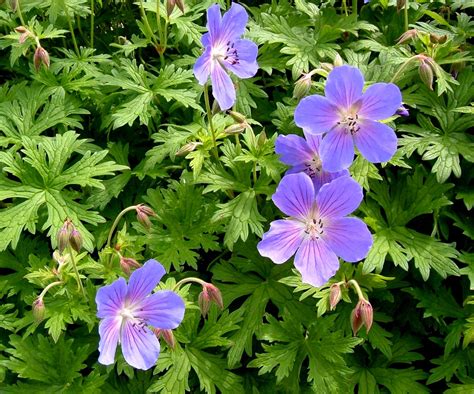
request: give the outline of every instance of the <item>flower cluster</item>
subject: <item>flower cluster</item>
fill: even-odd
[[[295,109],[295,123],[304,130],[305,139],[296,135],[278,136],[275,149],[282,162],[291,167],[281,181],[272,199],[276,206],[289,217],[271,223],[270,229],[258,244],[260,254],[271,259],[276,264],[282,264],[295,254],[295,266],[302,276],[303,282],[318,286],[324,285],[335,273],[339,267],[339,257],[349,262],[356,262],[365,258],[373,243],[372,237],[365,223],[360,219],[346,216],[357,209],[363,198],[362,187],[350,177],[347,170],[354,158],[354,145],[369,162],[378,163],[390,160],[397,148],[397,137],[392,129],[379,121],[396,114],[402,105],[401,92],[395,84],[377,83],[363,91],[364,81],[362,73],[355,67],[344,65],[333,69],[328,76],[325,88],[325,96],[315,95],[304,98]]]

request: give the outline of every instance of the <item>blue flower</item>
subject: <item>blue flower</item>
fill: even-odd
[[[207,12],[207,23],[208,33],[204,34],[201,40],[205,48],[205,52],[197,60],[194,67],[194,73],[200,84],[204,85],[210,76],[213,88],[213,95],[222,110],[226,110],[232,107],[236,99],[235,87],[227,71],[232,72],[241,78],[249,78],[254,76],[259,68],[256,61],[258,50],[257,45],[251,41],[239,38],[244,32],[248,20],[248,16],[245,10],[241,5],[233,3],[229,11],[221,17],[220,7],[216,4],[210,7]]]

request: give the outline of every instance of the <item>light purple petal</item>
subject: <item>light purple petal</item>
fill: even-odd
[[[114,363],[116,349],[117,347],[122,319],[120,316],[103,319],[99,325],[99,330],[100,340],[98,349],[100,353],[98,360],[101,364],[105,365],[109,365]]]
[[[121,339],[122,352],[126,362],[133,367],[139,369],[146,370],[154,366],[158,358],[160,351],[160,344],[155,334],[151,332],[148,328],[135,324],[128,319],[123,326],[122,330]]]
[[[221,39],[225,42],[229,40],[233,41],[237,38],[241,36],[245,32],[245,28],[248,21],[248,15],[244,7],[236,3],[232,3],[231,8],[223,16],[221,25],[222,29],[221,34]]]
[[[320,156],[325,170],[331,172],[336,172],[347,168],[352,164],[354,156],[354,143],[352,135],[347,132],[344,128],[338,127],[323,137],[320,148]]]
[[[211,74],[212,88],[213,97],[218,101],[219,106],[222,110],[226,110],[232,107],[236,99],[236,95],[235,88],[231,79],[224,69],[217,63],[213,63],[211,70]]]
[[[303,130],[304,135],[311,152],[319,155],[319,150],[322,139],[321,135],[316,135],[306,131],[307,130]]]
[[[215,42],[220,39],[221,33],[221,13],[219,5],[215,4],[208,8],[207,13],[207,28],[209,32],[209,36],[208,39],[211,44]]]
[[[345,170],[331,173],[326,171],[324,169],[318,173],[313,177],[312,178],[316,194],[318,193],[321,187],[325,184],[329,183],[335,179],[344,176],[348,176],[350,175],[348,170]]]
[[[309,237],[303,241],[295,256],[295,267],[302,275],[302,281],[317,287],[324,285],[337,271],[339,267],[339,262],[337,256],[330,249],[322,239],[313,240]]]
[[[204,47],[211,45],[211,42],[210,33],[204,33],[201,38],[201,42]]]
[[[256,60],[258,52],[258,47],[254,42],[247,40],[243,39],[239,39],[234,42],[234,48],[237,52],[239,61],[235,64],[230,63],[233,58],[234,57],[230,57],[229,60],[225,61],[225,67],[232,71],[236,75],[241,78],[248,78],[252,77],[257,73],[258,67]]]
[[[336,107],[325,97],[318,95],[312,95],[302,99],[295,109],[294,119],[296,124],[307,132],[314,134],[322,134],[329,131],[336,126],[337,122],[340,120],[340,116]]]
[[[310,177],[303,173],[285,175],[280,182],[275,193],[272,197],[273,201],[278,208],[287,215],[299,218],[304,219],[308,216],[313,204],[315,195],[313,185]]]
[[[208,80],[211,68],[211,47],[207,47],[204,52],[197,60],[194,66],[193,70],[195,76],[201,85],[204,85]]]
[[[292,134],[288,135],[282,135],[278,136],[275,142],[275,152],[280,156],[280,160],[285,164],[293,166],[301,164],[307,161],[312,159],[313,153],[307,143],[306,140],[299,136]]]
[[[300,164],[296,165],[287,170],[286,175],[300,173],[300,172],[304,172],[308,169],[307,168],[306,164]]]
[[[354,140],[357,147],[363,156],[370,162],[377,163],[389,161],[393,156],[397,149],[397,137],[394,131],[388,126],[384,124],[366,119],[359,122],[360,129],[354,136]]]
[[[325,224],[328,222],[323,219],[328,217],[330,221],[334,218],[342,217],[351,213],[359,206],[363,198],[363,192],[361,186],[356,181],[349,177],[340,177],[321,187],[320,191],[316,197],[317,205],[319,209],[319,213]]]
[[[358,111],[358,117],[375,120],[383,120],[395,114],[398,109],[402,104],[402,98],[400,90],[397,86],[391,83],[376,83],[367,89],[362,96],[361,103],[361,107]]]
[[[126,282],[124,278],[120,278],[111,284],[100,288],[97,292],[95,301],[96,301],[98,311],[96,315],[100,318],[113,317],[117,315],[119,310],[123,307],[127,292],[127,287]]]
[[[336,255],[349,262],[356,262],[364,259],[367,255],[373,243],[372,236],[364,222],[358,218],[348,217],[333,219],[324,227],[324,231],[323,238]]]
[[[154,259],[150,259],[140,268],[134,271],[131,276],[129,282],[127,296],[127,300],[132,307],[136,304],[140,304],[143,300],[157,285],[165,273],[164,267]]]
[[[134,316],[145,320],[148,324],[161,329],[174,329],[180,324],[184,316],[185,308],[184,302],[180,296],[171,291],[159,291],[144,299],[139,306],[139,310],[134,312]]]
[[[276,220],[271,223],[270,230],[263,235],[263,239],[258,243],[257,248],[259,252],[262,256],[270,258],[275,264],[281,264],[285,262],[295,253],[303,238],[305,228],[303,223],[291,219],[289,220]]]
[[[329,73],[325,87],[325,95],[331,102],[337,106],[347,110],[361,98],[364,84],[364,79],[362,74],[358,68],[346,65],[343,65],[335,68]]]

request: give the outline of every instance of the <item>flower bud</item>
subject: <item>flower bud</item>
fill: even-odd
[[[37,297],[39,298],[36,298],[32,305],[32,311],[34,318],[37,323],[39,323],[44,319],[45,313],[45,306],[43,300],[44,299]]]
[[[19,37],[18,42],[21,44],[23,44],[27,39],[30,35],[30,32],[24,32],[26,33],[22,33]]]
[[[396,44],[400,45],[401,44],[405,43],[411,40],[418,35],[416,34],[418,33],[416,29],[410,29],[403,33],[398,39]]]
[[[372,326],[373,320],[373,310],[370,302],[364,299],[360,299],[351,314],[351,325],[354,335],[356,335],[360,328],[364,325],[366,328],[367,334]]]
[[[222,310],[223,308],[223,301],[221,293],[219,289],[215,286],[210,283],[204,283],[202,292],[199,294],[198,301],[202,316],[205,317],[209,310],[211,302],[215,302]]]
[[[443,35],[439,35],[434,33],[430,33],[430,39],[431,43],[438,44],[442,44],[446,42],[447,40],[447,35],[445,34]]]
[[[327,72],[331,72],[334,67],[334,65],[330,63],[324,62],[322,63],[320,63],[320,68],[325,71]]]
[[[9,3],[12,11],[15,12],[17,11],[18,5],[18,0],[9,0]]]
[[[153,330],[155,334],[158,338],[162,337],[171,349],[175,349],[176,343],[173,332],[171,329],[164,329],[154,328]]]
[[[148,229],[150,229],[152,224],[149,218],[151,216],[156,216],[156,213],[149,207],[142,204],[136,205],[137,220]]]
[[[77,252],[79,253],[82,247],[83,242],[82,237],[79,231],[75,228],[74,228],[71,233],[69,239],[69,243],[72,248]]]
[[[176,5],[176,0],[168,0],[166,1],[167,15],[169,16],[171,15]]]
[[[296,81],[293,92],[293,98],[300,99],[307,95],[311,87],[311,75],[309,74],[303,74],[303,76],[297,81]]]
[[[58,249],[60,254],[62,254],[68,245],[69,241],[69,233],[66,227],[63,225],[59,231],[58,236]]]
[[[36,48],[34,56],[34,64],[36,71],[39,71],[42,63],[46,68],[49,68],[50,64],[50,60],[48,52],[42,47],[40,46]]]
[[[19,26],[14,29],[17,33],[21,33],[22,34],[28,32],[28,29],[26,27],[22,26]]]
[[[342,293],[340,284],[336,283],[336,284],[331,285],[330,290],[329,303],[330,301],[330,310],[334,310],[337,304],[338,304],[342,297]]]
[[[431,66],[428,61],[424,60],[422,60],[419,66],[418,70],[421,81],[431,90],[433,90],[433,87],[432,87],[434,75],[433,74],[433,70]]]
[[[175,154],[175,156],[185,156],[196,149],[197,146],[202,145],[202,142],[189,142],[180,148]]]
[[[259,135],[257,140],[257,144],[259,147],[263,146],[266,142],[267,141],[267,137],[265,131],[262,131]]]
[[[342,66],[344,63],[344,62],[341,56],[340,56],[337,52],[333,62],[334,67]]]
[[[402,10],[406,5],[406,0],[397,0],[397,12],[401,12],[399,11]]]
[[[242,114],[238,112],[230,110],[229,109],[228,113],[234,120],[234,121],[238,123],[242,123],[246,122],[246,117]]]
[[[138,263],[135,259],[126,257],[120,256],[120,265],[122,270],[125,274],[129,276],[131,272],[131,268],[137,268],[141,267],[140,263]]]
[[[409,112],[407,108],[403,105],[397,109],[396,114],[402,116],[406,117],[409,116]]]
[[[241,134],[246,129],[247,125],[243,123],[238,123],[240,124],[234,124],[230,126],[227,127],[223,132],[229,135]]]
[[[184,14],[185,10],[184,5],[184,0],[176,0],[176,4],[182,13]]]

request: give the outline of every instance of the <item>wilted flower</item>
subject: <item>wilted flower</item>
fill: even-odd
[[[351,327],[355,336],[359,330],[362,326],[366,326],[366,331],[369,332],[373,322],[373,309],[369,301],[364,299],[360,299],[351,314]]]
[[[127,363],[136,368],[145,370],[151,368],[157,361],[160,350],[159,342],[156,336],[148,327],[148,324],[161,329],[172,329],[177,327],[183,319],[185,308],[183,300],[175,292],[162,290],[150,295],[149,294],[156,286],[165,272],[163,266],[155,260],[148,260],[143,266],[132,273],[128,285],[124,278],[120,278],[110,285],[100,288],[97,293],[96,300],[98,308],[97,316],[102,319],[99,326],[100,341],[99,346],[99,362],[105,365],[113,364],[117,345],[121,344],[122,352]]]
[[[287,172],[287,174],[304,172],[312,178],[316,193],[320,189],[322,185],[331,181],[341,176],[348,176],[349,172],[346,170],[335,172],[329,172],[325,170],[319,154],[319,150],[321,142],[321,137],[304,132],[305,139],[296,135],[279,135],[275,143],[275,152],[280,155],[280,159],[283,163],[292,167]]]
[[[341,299],[342,297],[342,293],[340,284],[336,283],[332,285],[331,284],[330,291],[329,299],[330,305],[330,309],[333,311]]]
[[[207,10],[207,27],[209,32],[203,35],[201,41],[205,48],[205,52],[198,59],[194,67],[194,73],[200,84],[204,85],[210,76],[213,88],[213,95],[222,110],[229,109],[234,104],[236,97],[235,87],[227,71],[232,72],[241,78],[250,78],[256,74],[258,67],[256,60],[258,49],[256,44],[240,37],[244,32],[248,17],[247,13],[241,5],[233,3],[229,11],[221,17],[219,5],[215,4]]]
[[[42,63],[46,68],[49,68],[50,64],[50,60],[48,52],[42,47],[38,46],[35,51],[34,58],[34,65],[37,72],[40,68]]]
[[[223,310],[223,301],[221,293],[219,289],[215,286],[210,283],[204,283],[203,286],[202,292],[199,294],[198,301],[200,307],[201,313],[205,318],[209,310],[211,302],[215,302]]]
[[[318,135],[327,134],[323,137],[320,147],[320,155],[327,171],[339,171],[350,166],[354,157],[354,144],[369,162],[375,163],[388,161],[394,154],[397,148],[397,137],[394,131],[388,126],[377,121],[392,116],[402,103],[400,89],[392,83],[377,83],[371,86],[363,93],[364,79],[360,71],[354,67],[344,65],[333,69],[328,76],[325,88],[325,96],[315,95],[304,98],[295,109],[295,122],[307,132]]]
[[[338,178],[322,186],[317,194],[309,176],[304,173],[298,173],[284,176],[272,198],[276,206],[290,217],[288,219],[272,221],[270,229],[263,237],[257,247],[261,255],[269,258],[276,264],[285,263],[296,251],[295,262],[295,267],[302,275],[303,282],[318,286],[324,285],[335,273],[339,267],[338,256],[349,262],[357,262],[366,256],[372,244],[372,237],[366,225],[362,220],[352,217],[344,217],[356,209],[362,200],[363,196],[362,190],[359,184],[351,178],[346,176]]]

